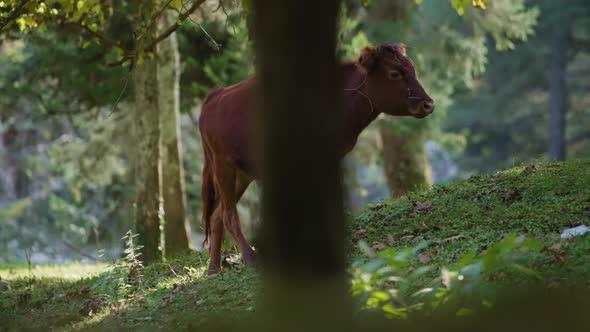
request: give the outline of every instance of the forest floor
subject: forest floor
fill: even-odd
[[[516,266],[521,273],[507,271],[493,274],[494,278],[482,278],[483,282],[499,280],[508,284],[517,283],[525,277],[541,280],[544,285],[571,283],[586,290],[590,284],[590,233],[565,240],[559,237],[564,230],[584,224],[590,227],[590,160],[575,160],[565,163],[547,163],[518,167],[490,175],[476,176],[390,201],[371,205],[352,217],[349,229],[352,291],[361,306],[373,308],[385,315],[402,317],[413,308],[405,302],[402,306],[392,292],[391,271],[403,269],[400,274],[412,277],[404,292],[427,289],[434,284],[446,284],[445,277],[451,271],[459,271],[453,277],[463,282],[469,279],[474,266],[488,267],[508,245],[518,252],[525,251],[518,245],[526,243],[523,238],[535,240],[527,243],[532,250]],[[124,261],[96,265],[28,266],[21,264],[0,265],[0,330],[46,329],[69,330],[115,330],[119,329],[148,330],[160,329],[193,330],[219,318],[226,323],[248,320],[253,316],[260,287],[258,275],[253,269],[234,268],[212,278],[206,276],[207,253],[190,252],[176,259],[144,267]],[[378,276],[389,276],[388,282]]]

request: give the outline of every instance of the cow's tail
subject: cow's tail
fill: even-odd
[[[205,228],[205,238],[202,244],[203,249],[208,243],[208,241],[211,231],[211,218],[213,211],[215,207],[215,191],[212,168],[211,167],[211,162],[209,159],[209,153],[205,152],[205,159],[202,176],[202,186],[201,190],[202,206],[201,208],[202,212],[202,221]],[[206,146],[204,150],[207,150]]]
[[[203,123],[203,111],[207,106],[208,103],[216,96],[224,90],[224,88],[216,85],[208,94],[203,101],[201,116],[199,120],[199,127],[201,134],[202,145],[205,158],[202,175],[202,181],[201,194],[202,204],[201,208],[202,212],[202,220],[205,230],[205,238],[202,244],[203,249],[208,243],[208,241],[211,234],[211,220],[210,220],[215,208],[216,197],[215,190],[212,160],[212,154],[208,147],[202,127]]]

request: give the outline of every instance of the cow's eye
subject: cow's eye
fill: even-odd
[[[391,70],[389,73],[389,79],[394,80],[398,80],[402,78],[402,74],[399,71],[395,70]]]

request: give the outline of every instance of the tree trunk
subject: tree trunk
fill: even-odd
[[[566,82],[566,75],[567,57],[569,42],[569,27],[565,25],[556,24],[551,34],[551,62],[549,74],[550,87],[549,116],[548,154],[550,160],[566,160],[566,115],[568,104],[568,90]]]
[[[190,227],[187,215],[187,205],[182,158],[182,153],[180,125],[180,94],[179,90],[180,76],[180,58],[176,33],[173,33],[158,45],[158,82],[160,113],[162,166],[164,213],[165,254],[169,257],[189,248]],[[160,31],[174,23],[175,16],[167,12],[159,22]]]
[[[260,126],[257,147],[261,148],[263,179],[263,219],[259,247],[265,275],[266,291],[261,303],[262,323],[274,330],[303,331],[311,329],[331,328],[335,330],[346,328],[351,316],[349,292],[345,274],[343,201],[338,157],[336,149],[342,127],[337,111],[338,94],[342,92],[338,85],[335,54],[336,16],[340,1],[328,0],[317,2],[311,8],[308,3],[294,0],[288,1],[260,0],[254,2],[253,24],[257,56],[257,119]]]
[[[380,125],[380,134],[382,141],[382,151],[384,163],[384,170],[388,183],[391,192],[394,197],[399,197],[409,192],[414,191],[427,186],[432,185],[431,171],[429,161],[424,146],[424,141],[423,134],[418,130],[414,130],[406,132],[402,135],[397,135],[393,126],[390,120],[384,120]]]
[[[157,59],[145,54],[142,63],[137,63],[133,77],[135,90],[134,110],[135,120],[135,142],[137,146],[137,154],[135,160],[136,193],[135,212],[134,220],[139,244],[143,246],[141,259],[147,263],[161,259],[162,255],[160,248],[160,214],[162,210],[161,175],[161,164],[159,144],[160,133],[159,122],[159,103],[157,71]],[[140,30],[142,19],[151,17],[154,10],[154,1],[145,1],[139,6],[140,10],[135,27],[136,32]],[[145,45],[155,37],[155,27],[151,27],[143,36],[139,43]]]

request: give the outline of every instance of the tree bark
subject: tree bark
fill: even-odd
[[[391,121],[384,120],[380,125],[380,134],[382,141],[382,154],[384,162],[384,171],[393,197],[399,197],[404,195],[409,192],[432,185],[431,169],[424,145],[424,141],[423,134],[418,130],[414,130],[404,133],[404,135],[397,135],[392,125]]]
[[[162,210],[161,162],[159,144],[160,133],[159,122],[159,105],[157,59],[146,54],[142,63],[137,63],[133,77],[135,90],[134,111],[135,119],[134,134],[137,147],[137,154],[135,159],[136,195],[134,220],[139,244],[143,246],[141,259],[146,263],[161,259],[162,255],[160,248],[160,214]],[[154,14],[154,1],[143,1],[139,7],[140,12],[137,16],[135,30],[139,31],[142,20]],[[139,42],[139,47],[146,45],[154,38],[156,31],[155,27],[151,27]]]
[[[568,25],[556,24],[551,34],[551,62],[549,74],[550,91],[549,110],[549,120],[548,151],[549,159],[554,160],[566,160],[566,114],[568,106],[568,90],[566,82],[566,76],[567,58],[570,34]]]
[[[342,131],[337,110],[338,95],[341,91],[338,82],[335,52],[336,17],[340,1],[328,0],[314,3],[313,8],[307,3],[295,0],[287,1],[259,0],[254,2],[253,25],[257,55],[257,119],[261,129],[257,133],[259,152],[262,157],[263,191],[263,219],[260,240],[260,251],[264,272],[264,280],[267,288],[261,306],[263,324],[276,330],[299,331],[313,329],[346,327],[351,316],[349,293],[345,275],[344,224],[339,160],[336,148]]]
[[[160,116],[162,169],[164,214],[165,254],[169,257],[189,248],[191,230],[187,214],[187,201],[185,187],[180,128],[180,58],[176,33],[173,33],[158,45],[158,81]],[[175,18],[171,13],[165,13],[159,23],[159,29],[163,30],[175,22]]]

